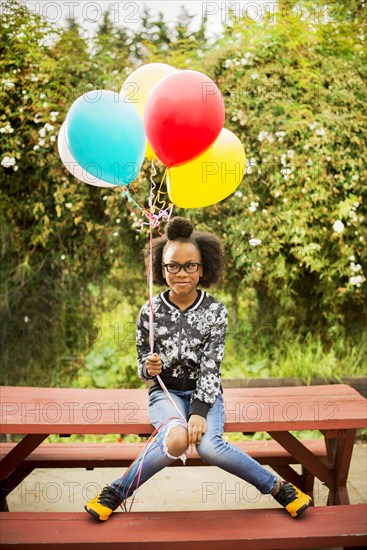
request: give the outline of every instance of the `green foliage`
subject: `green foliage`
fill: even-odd
[[[295,331],[305,335],[310,331],[319,336],[324,343],[331,344],[330,329],[341,326],[352,337],[365,329],[367,308],[367,285],[362,266],[366,264],[366,164],[360,152],[366,148],[366,71],[363,56],[364,33],[359,31],[354,20],[344,19],[342,10],[339,18],[315,24],[315,17],[294,18],[288,25],[281,16],[257,23],[235,19],[229,21],[224,39],[203,59],[204,72],[215,77],[226,102],[227,125],[243,142],[247,155],[247,174],[235,193],[217,205],[194,213],[191,218],[209,229],[217,227],[217,233],[225,238],[226,252],[226,272],[225,287],[235,303],[239,294],[246,296],[252,311],[249,320],[257,325],[270,324],[279,332]]]
[[[344,376],[365,376],[365,369],[367,353],[367,339],[366,334],[362,335],[359,342],[355,343],[341,335],[334,334],[334,342],[332,346],[326,346],[319,336],[309,332],[305,335],[297,334],[294,330],[279,335],[269,326],[264,325],[259,329],[248,324],[239,322],[237,331],[229,331],[227,338],[224,358],[221,370],[222,377],[232,379],[276,377],[295,377],[300,378],[309,384],[312,378],[320,377],[326,380],[340,379]]]
[[[63,167],[58,155],[56,145],[57,134],[71,104],[77,97],[88,90],[88,83],[93,81],[93,64],[87,43],[81,38],[77,24],[56,32],[38,16],[28,11],[24,3],[12,1],[7,4],[1,20],[1,57],[0,66],[2,74],[1,102],[2,106],[0,139],[2,151],[2,182],[0,197],[3,207],[1,215],[1,270],[2,286],[1,309],[3,349],[2,383],[11,384],[54,384],[60,382],[60,376],[69,381],[78,365],[79,355],[91,346],[90,328],[99,302],[88,290],[88,282],[102,286],[113,264],[125,259],[117,256],[114,246],[118,235],[128,245],[129,233],[133,235],[128,214],[117,192],[110,192],[83,184],[71,176]]]

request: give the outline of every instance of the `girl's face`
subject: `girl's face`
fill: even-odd
[[[183,268],[176,274],[169,273],[166,268],[162,266],[162,273],[168,285],[174,293],[182,297],[187,296],[195,291],[200,278],[203,274],[203,267],[200,265],[198,271],[191,273],[187,273]],[[181,265],[189,263],[197,263],[201,262],[201,256],[200,251],[196,248],[194,244],[190,243],[172,242],[164,253],[162,261],[164,264],[175,263],[181,264]]]

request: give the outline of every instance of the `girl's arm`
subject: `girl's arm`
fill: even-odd
[[[210,408],[214,403],[220,391],[220,366],[223,359],[225,343],[225,338],[228,321],[228,312],[222,303],[221,308],[216,314],[216,319],[214,324],[212,325],[210,333],[204,344],[199,372],[196,387],[192,397],[192,401],[190,408],[189,415],[195,414],[206,418]]]

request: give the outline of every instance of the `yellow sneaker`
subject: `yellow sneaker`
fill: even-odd
[[[112,513],[119,505],[120,503],[117,497],[115,490],[108,486],[105,486],[100,494],[88,502],[84,507],[87,512],[97,519],[101,521],[106,521]]]
[[[313,505],[312,498],[308,495],[304,493],[292,484],[286,481],[283,481],[280,489],[274,496],[275,500],[281,504],[289,512],[292,517],[297,517],[306,510],[309,506]]]

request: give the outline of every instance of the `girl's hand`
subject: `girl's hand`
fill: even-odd
[[[206,431],[206,419],[199,415],[194,414],[190,416],[188,424],[188,443],[189,447],[193,445],[200,444],[202,437]]]
[[[151,376],[155,376],[159,375],[162,371],[162,362],[158,354],[157,353],[153,353],[153,355],[149,355],[145,360],[148,374]]]

